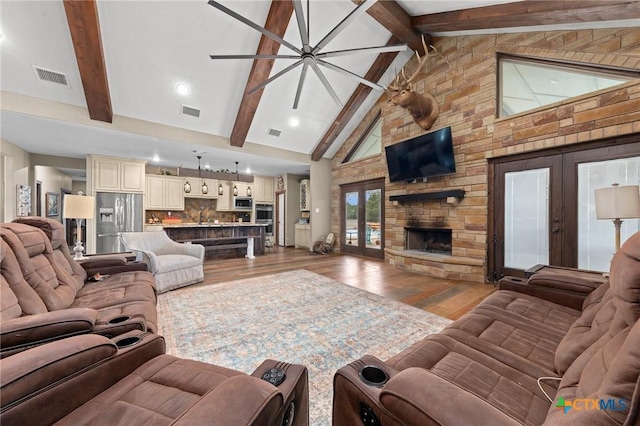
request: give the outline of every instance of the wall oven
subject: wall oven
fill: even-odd
[[[265,230],[266,236],[273,236],[273,217],[274,209],[273,205],[269,204],[256,204],[255,208],[255,212],[256,218],[255,220],[256,224],[266,224]]]

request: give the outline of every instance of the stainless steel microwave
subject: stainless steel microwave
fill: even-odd
[[[234,209],[237,210],[252,210],[253,205],[253,201],[252,198],[248,197],[241,197],[235,196],[237,197],[233,197],[234,203]]]

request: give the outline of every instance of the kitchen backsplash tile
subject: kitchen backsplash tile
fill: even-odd
[[[236,222],[236,214],[228,211],[218,212],[216,209],[217,200],[213,199],[207,199],[185,198],[185,207],[184,211],[171,211],[169,216],[169,211],[147,210],[145,216],[145,223],[150,223],[148,220],[156,218],[160,223],[163,219],[172,218],[180,218],[182,222],[193,223],[198,222],[202,210],[202,221],[204,222],[217,220],[221,222]]]

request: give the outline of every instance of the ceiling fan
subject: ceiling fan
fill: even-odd
[[[302,68],[294,101],[293,109],[297,109],[308,68],[313,70],[337,105],[342,107],[342,103],[319,67],[324,67],[345,75],[377,90],[384,90],[383,87],[343,68],[326,61],[325,59],[356,54],[366,54],[403,51],[407,49],[407,44],[373,47],[367,47],[326,52],[320,52],[324,47],[344,30],[352,22],[367,11],[377,0],[366,0],[358,5],[315,46],[311,45],[309,39],[309,0],[307,2],[307,23],[305,19],[301,0],[292,0],[302,45],[301,49],[297,47],[270,31],[258,25],[224,6],[217,1],[210,0],[208,4],[260,32],[275,41],[297,53],[289,55],[276,54],[272,55],[252,55],[248,54],[226,55],[210,55],[210,59],[296,59],[298,60],[272,76],[246,93],[253,94],[278,78],[302,64]]]

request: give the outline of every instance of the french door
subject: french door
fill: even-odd
[[[525,270],[537,264],[561,266],[600,271],[609,271],[609,263],[614,251],[614,227],[610,220],[598,220],[595,216],[594,190],[616,183],[623,185],[638,185],[640,178],[640,143],[637,135],[635,142],[615,144],[591,144],[589,149],[575,150],[566,149],[548,155],[528,158],[524,156],[514,159],[499,159],[493,163],[493,190],[490,198],[491,212],[489,250],[489,278],[494,281],[505,275],[523,276]],[[636,219],[625,219],[622,228],[622,241],[640,230],[640,221]]]
[[[384,178],[368,181],[345,185],[341,186],[341,239],[341,252],[379,258],[384,258]]]

